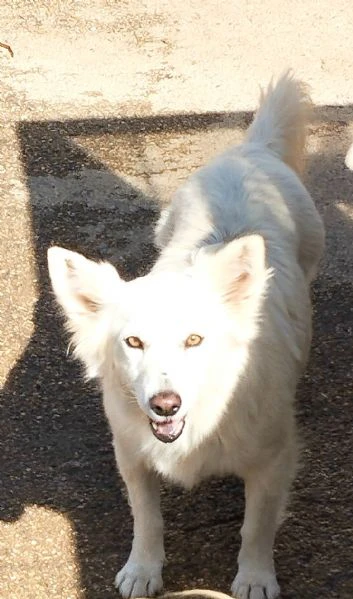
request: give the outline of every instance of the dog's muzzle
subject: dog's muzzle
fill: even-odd
[[[151,430],[157,439],[165,443],[170,443],[175,441],[182,433],[184,428],[185,422],[185,418],[178,418],[176,415],[181,405],[181,399],[179,395],[172,391],[162,391],[151,398],[149,402],[151,410],[160,418],[164,420],[158,420],[150,419]]]

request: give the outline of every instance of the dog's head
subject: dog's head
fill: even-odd
[[[199,422],[197,429],[204,435],[216,424],[223,413],[245,363],[249,345],[256,334],[259,310],[268,275],[265,264],[264,240],[259,235],[249,235],[222,246],[199,250],[192,263],[182,272],[153,271],[148,275],[125,283],[111,264],[90,261],[79,254],[57,247],[51,248],[48,253],[49,270],[54,292],[66,315],[77,356],[84,361],[89,376],[105,377],[115,373],[127,402],[134,398],[146,416],[146,424],[157,439],[164,442],[172,442],[182,435],[185,424]]]

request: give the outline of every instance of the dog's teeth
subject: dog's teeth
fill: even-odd
[[[152,426],[154,430],[157,430],[158,426],[156,422],[152,421],[151,422]]]

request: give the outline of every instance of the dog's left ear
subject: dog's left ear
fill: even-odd
[[[102,316],[104,308],[121,297],[125,284],[120,278],[115,268],[109,263],[99,263],[92,261],[77,253],[58,247],[53,247],[48,250],[48,265],[51,282],[55,295],[65,314],[68,328],[73,335],[72,339],[76,355],[85,363],[88,375],[93,377],[98,373],[103,347],[107,337],[103,323]]]
[[[97,314],[104,304],[112,298],[122,282],[116,270],[111,264],[104,262],[99,263],[89,260],[82,255],[59,247],[53,247],[48,250],[48,265],[51,282],[57,299],[63,308],[68,318],[93,317]]]
[[[239,303],[252,298],[260,296],[264,289],[265,283],[269,273],[266,267],[266,256],[265,243],[262,236],[255,234],[245,236],[235,239],[225,245],[212,250],[201,251],[197,261],[201,261],[203,268],[206,267],[211,277],[214,284],[222,296],[225,302]]]

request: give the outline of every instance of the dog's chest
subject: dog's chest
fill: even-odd
[[[211,476],[220,476],[237,473],[239,464],[236,448],[225,442],[216,436],[204,443],[199,448],[192,450],[188,453],[183,452],[178,448],[177,443],[158,448],[150,453],[148,459],[151,465],[159,474],[173,482],[181,485],[187,488],[191,488],[202,480]]]

